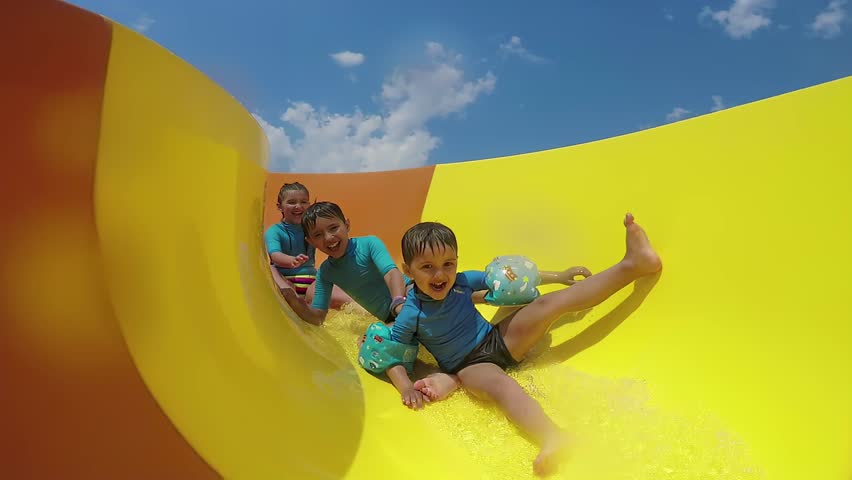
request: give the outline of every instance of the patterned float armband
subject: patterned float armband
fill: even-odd
[[[526,257],[517,255],[496,257],[485,269],[485,279],[488,290],[485,300],[488,304],[496,306],[516,306],[529,304],[540,295],[537,287],[541,281],[540,275],[536,264]]]
[[[366,329],[366,338],[358,353],[358,362],[363,368],[372,373],[378,375],[384,374],[387,369],[400,364],[404,365],[408,373],[412,374],[419,347],[415,345],[409,345],[393,341],[390,337],[390,330],[383,322],[375,322]]]

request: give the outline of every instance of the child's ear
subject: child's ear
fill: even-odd
[[[403,262],[402,265],[402,270],[405,275],[409,277],[411,277],[410,270],[408,264],[407,264]]]

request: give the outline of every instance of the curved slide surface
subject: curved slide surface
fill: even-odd
[[[179,58],[129,29],[59,1],[36,1],[7,4],[0,22],[4,146],[0,317],[0,398],[3,402],[2,470],[7,478],[526,478],[535,451],[498,413],[460,393],[419,413],[402,408],[393,388],[355,367],[352,341],[369,319],[344,311],[319,328],[296,321],[271,281],[260,234],[277,219],[273,198],[283,180],[302,180],[317,198],[337,201],[351,218],[354,235],[379,234],[399,262],[401,233],[419,220],[438,220],[454,228],[460,241],[460,268],[482,268],[497,254],[522,253],[547,270],[582,264],[597,272],[621,258],[624,246],[623,213],[633,211],[664,260],[662,275],[629,287],[593,310],[561,319],[524,368],[513,374],[576,439],[575,453],[564,468],[566,478],[694,478],[850,479],[851,338],[848,272],[852,271],[850,207],[852,77],[662,127],[592,143],[517,156],[383,173],[308,175],[267,173],[267,140],[250,114],[230,95]]]

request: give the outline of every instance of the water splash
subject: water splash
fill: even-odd
[[[529,394],[538,401],[549,415],[573,437],[570,458],[554,478],[608,480],[756,480],[766,478],[749,457],[746,446],[718,420],[707,412],[671,413],[652,406],[650,388],[642,380],[603,378],[575,370],[568,365],[550,362],[546,353],[539,351],[510,373]],[[496,480],[533,478],[531,464],[539,451],[492,405],[480,401],[459,390],[445,401],[433,404],[421,412],[436,429],[466,448],[472,461],[482,466],[485,473],[483,479]],[[357,351],[356,340],[374,319],[356,310],[330,313],[325,328],[340,344],[354,365]],[[422,348],[420,358],[425,365],[418,365],[417,374],[422,375],[434,371],[435,360]]]

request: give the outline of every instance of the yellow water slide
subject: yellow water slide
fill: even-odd
[[[331,315],[323,328],[299,322],[274,287],[261,239],[263,228],[277,220],[272,199],[283,180],[302,180],[318,198],[339,202],[351,219],[355,235],[379,234],[398,261],[401,232],[420,219],[442,221],[458,233],[461,268],[483,268],[495,255],[521,253],[550,270],[582,264],[597,272],[619,260],[624,251],[623,213],[632,211],[665,262],[662,274],[630,286],[595,309],[562,318],[514,377],[575,437],[561,476],[574,479],[849,479],[852,342],[850,184],[852,180],[852,77],[677,123],[603,141],[523,155],[394,172],[332,175],[268,174],[266,138],[254,119],[235,99],[181,59],[129,29],[61,2],[41,0],[4,5],[0,31],[3,154],[0,325],[0,398],[2,402],[2,478],[226,478],[230,479],[529,478],[535,450],[496,410],[460,392],[419,412],[405,409],[392,386],[365,373],[354,363],[354,339],[370,319],[349,310]]]

